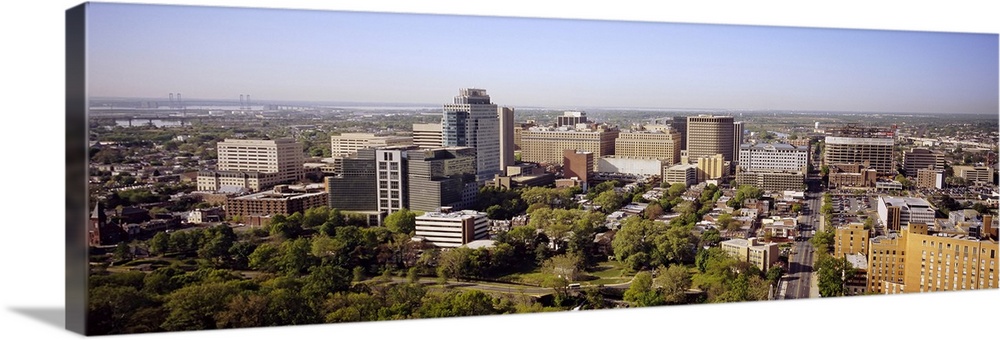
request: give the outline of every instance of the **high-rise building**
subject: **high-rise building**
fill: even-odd
[[[458,96],[454,97],[454,103],[444,105],[444,114],[442,122],[443,146],[448,147],[473,147],[476,152],[476,180],[482,183],[492,179],[501,172],[500,153],[500,123],[497,105],[492,103],[485,89],[467,88],[461,89]]]
[[[654,158],[659,159],[668,164],[675,164],[680,162],[680,138],[678,133],[672,130],[667,126],[663,126],[669,130],[621,131],[615,140],[615,156],[621,157],[642,158]]]
[[[377,210],[389,214],[404,208],[409,208],[408,163],[408,150],[415,150],[416,146],[406,146],[379,148],[375,150],[374,160],[377,166],[376,181]]]
[[[906,175],[912,177],[917,175],[917,171],[923,169],[944,170],[945,164],[944,154],[938,152],[934,152],[928,149],[918,148],[914,148],[903,152],[903,169]]]
[[[476,178],[476,150],[470,147],[410,150],[407,152],[409,197],[410,210],[427,212],[436,210],[444,206],[448,206],[458,209],[464,209],[474,203],[478,189]]]
[[[442,126],[440,123],[431,123],[427,124],[412,124],[413,144],[414,144],[421,148],[438,148],[443,147]]]
[[[381,136],[369,133],[344,133],[340,135],[330,137],[331,141],[331,153],[333,158],[344,158],[352,155],[362,148],[372,148],[401,145],[408,145],[413,144],[413,137],[401,136]]]
[[[500,135],[500,166],[505,176],[507,167],[515,164],[514,128],[514,111],[512,108],[504,107],[499,107],[497,113],[499,118],[500,128],[499,137]]]
[[[592,152],[569,149],[563,151],[563,178],[571,178],[576,177],[582,182],[584,191],[586,191],[587,184],[595,167],[595,162],[594,155]]]
[[[569,149],[592,152],[595,159],[608,155],[613,155],[615,151],[615,140],[619,134],[617,128],[600,125],[594,125],[582,130],[566,126],[556,128],[548,127],[533,127],[521,131],[521,161],[562,165],[564,150]],[[597,171],[596,161],[593,170]]]
[[[672,118],[669,123],[672,129],[679,133],[680,137],[680,150],[687,150],[688,147],[687,142],[687,116],[677,116]]]
[[[235,187],[247,189],[251,191],[259,191],[267,189],[275,185],[293,183],[301,180],[304,176],[302,144],[290,138],[280,138],[271,140],[229,139],[217,143],[217,171],[200,171],[197,181],[198,190],[211,191],[217,191],[225,187]]]
[[[893,132],[884,129],[870,128],[861,128],[850,125],[841,129],[827,130],[832,134],[825,137],[823,164],[863,164],[866,160],[870,169],[874,169],[879,176],[893,176],[896,172],[893,155],[894,143]]]
[[[691,116],[687,118],[687,135],[686,139],[688,156],[692,159],[696,159],[717,154],[721,154],[725,162],[731,162],[735,161],[735,139],[734,134],[735,130],[733,116],[726,116],[701,115],[697,116]]]
[[[740,148],[743,143],[745,127],[743,122],[734,122],[733,125],[734,129],[733,148],[733,158],[731,161],[737,165],[739,164],[739,156]]]
[[[738,166],[745,169],[752,170],[780,170],[806,172],[809,161],[809,154],[808,147],[796,147],[789,144],[769,144],[759,143],[757,144],[742,144],[739,149],[738,160]]]
[[[998,258],[1000,248],[995,240],[973,236],[954,229],[941,228],[935,224],[911,223],[897,233],[873,238],[869,249],[868,292],[891,294],[898,293],[973,290],[978,289],[996,289],[1000,280]]]
[[[577,124],[588,123],[587,116],[585,112],[575,111],[565,111],[563,116],[557,117],[557,122],[556,126],[574,126]]]
[[[375,160],[375,149],[367,148],[357,151],[353,156],[343,159],[341,172],[334,176],[327,176],[325,180],[329,197],[328,202],[330,207],[339,210],[359,212],[372,212],[379,211],[377,191],[377,166]]]

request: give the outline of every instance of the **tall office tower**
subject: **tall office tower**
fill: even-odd
[[[734,122],[734,132],[733,151],[733,155],[734,159],[732,161],[738,165],[739,163],[739,156],[740,148],[743,143],[744,133],[744,122]]]
[[[744,144],[740,146],[738,157],[738,167],[748,170],[782,170],[803,172],[807,171],[809,160],[809,152],[807,146],[798,147],[787,144],[771,144],[759,143],[757,144]]]
[[[403,208],[409,208],[408,165],[408,151],[418,149],[415,145],[403,146],[376,148],[374,158],[377,166],[376,181],[378,211],[390,214]]]
[[[377,178],[375,156],[375,149],[368,148],[357,151],[355,155],[344,159],[342,169],[338,176],[326,176],[326,184],[329,195],[328,203],[331,208],[347,211],[358,212],[371,212],[378,211],[377,190]]]
[[[903,152],[903,168],[906,175],[911,177],[917,175],[918,170],[928,169],[935,170],[944,170],[945,164],[944,154],[938,152],[934,152],[928,149],[920,148],[915,148]]]
[[[454,104],[444,104],[444,114],[442,122],[443,146],[448,147],[473,147],[476,151],[476,180],[481,183],[492,179],[501,172],[500,153],[500,121],[497,114],[498,109],[496,104],[491,103],[490,97],[484,89],[467,88],[461,89],[458,96],[454,97]]]
[[[421,148],[438,148],[443,147],[442,126],[440,123],[431,123],[427,124],[412,124],[413,144],[414,144]]]
[[[608,155],[613,155],[615,151],[615,140],[619,134],[618,128],[601,125],[578,129],[568,126],[564,126],[556,128],[548,127],[534,127],[521,131],[521,161],[554,164],[563,164],[563,150],[570,149],[592,152],[595,160]],[[597,171],[597,165],[595,161],[593,171]]]
[[[700,115],[688,117],[687,128],[687,149],[690,159],[696,159],[717,154],[721,154],[725,162],[731,162],[735,160],[734,149],[734,118],[731,116]]]
[[[677,116],[672,118],[668,123],[673,129],[679,133],[680,137],[680,150],[687,150],[688,147],[687,142],[687,116]]]
[[[411,150],[407,152],[409,198],[410,210],[427,212],[434,211],[444,206],[449,206],[455,209],[464,209],[474,203],[478,189],[476,178],[477,153],[475,149],[470,147],[455,147],[448,148]]]
[[[581,182],[586,183],[588,182],[595,166],[595,161],[593,152],[582,151],[573,149],[567,149],[563,151],[563,178],[570,178],[575,177],[579,178]],[[584,190],[586,191],[587,186],[583,186]]]
[[[506,167],[515,164],[515,157],[514,152],[515,148],[514,143],[514,111],[512,108],[504,107],[499,107],[497,113],[499,118],[500,128],[500,158],[501,174],[506,175]]]
[[[339,158],[347,157],[364,148],[372,148],[401,145],[408,145],[413,143],[413,138],[404,136],[379,136],[375,134],[367,133],[346,133],[336,136],[331,136],[331,149],[332,157]]]
[[[585,112],[575,111],[565,111],[563,116],[557,117],[557,122],[556,126],[574,126],[581,123],[589,123],[587,116]]]
[[[615,156],[620,157],[645,158],[656,158],[668,164],[675,164],[680,162],[680,139],[679,134],[671,129],[667,126],[663,126],[667,130],[643,131],[621,131],[615,141]]]
[[[223,187],[237,187],[255,191],[265,190],[277,184],[295,183],[304,177],[302,144],[290,138],[281,138],[273,140],[227,139],[217,143],[217,152],[218,158],[216,171],[200,171],[197,181],[199,190],[214,191],[219,190]]]
[[[867,160],[870,168],[876,171],[881,176],[890,176],[896,174],[893,152],[894,141],[893,134],[890,130],[874,128],[866,128],[849,125],[843,128],[827,130],[831,134],[825,137],[823,165],[836,164],[862,164]]]

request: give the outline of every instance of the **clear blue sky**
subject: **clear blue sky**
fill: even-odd
[[[88,20],[88,68],[91,96],[160,97],[179,92],[186,98],[239,100],[239,94],[250,94],[255,102],[286,100],[429,103],[447,103],[463,87],[485,87],[495,103],[508,106],[694,108],[971,113],[998,113],[998,35],[622,22],[248,9],[92,3]]]

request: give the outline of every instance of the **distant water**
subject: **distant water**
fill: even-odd
[[[135,119],[131,121],[131,127],[140,127],[146,125],[150,123],[157,127],[170,127],[181,126],[183,122],[176,120],[160,120],[156,119],[150,120],[139,119]],[[115,122],[116,126],[125,127],[130,127],[130,123],[129,120],[116,120]]]

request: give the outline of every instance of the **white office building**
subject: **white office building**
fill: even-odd
[[[415,236],[421,238],[437,247],[448,248],[456,248],[473,241],[487,239],[489,226],[487,214],[472,210],[466,210],[451,212],[445,209],[439,212],[428,212],[416,218],[415,231]]]

